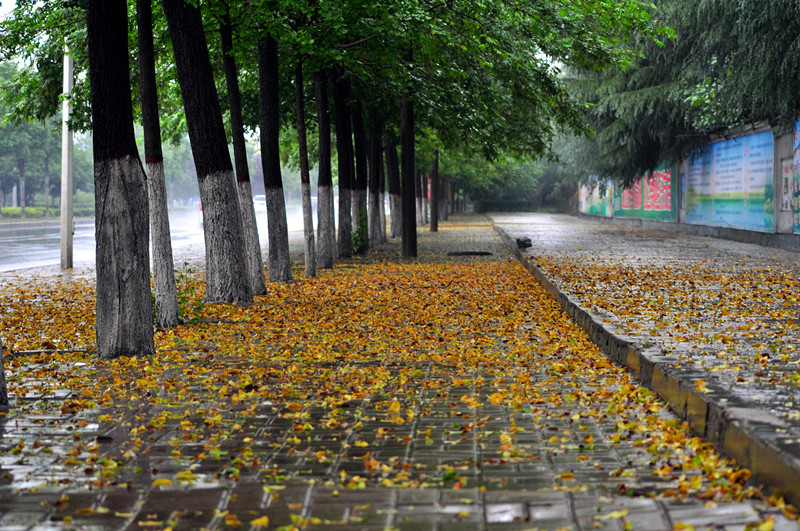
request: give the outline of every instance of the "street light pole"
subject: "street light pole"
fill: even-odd
[[[65,99],[62,102],[62,148],[61,171],[61,224],[60,231],[61,253],[61,269],[71,269],[73,265],[73,236],[74,230],[73,207],[73,133],[69,128],[68,122],[71,111],[69,100]],[[63,73],[63,93],[68,94],[73,89],[73,59],[69,54],[69,50],[65,46]]]

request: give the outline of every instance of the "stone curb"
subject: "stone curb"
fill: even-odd
[[[35,220],[31,221],[6,221],[0,222],[0,229],[11,230],[34,228],[55,227],[60,227],[61,223],[59,220]],[[76,219],[74,223],[77,226],[85,226],[94,224],[94,219]]]
[[[619,333],[608,323],[610,316],[602,313],[589,311],[582,307],[579,300],[556,286],[530,258],[524,256],[513,239],[487,215],[495,230],[521,263],[559,304],[564,310],[614,362],[629,369],[640,382],[660,396],[698,435],[715,444],[718,450],[752,472],[757,480],[783,494],[787,502],[800,506],[800,430],[766,410],[749,403],[731,391],[709,384],[706,392],[700,392],[694,383],[703,379],[703,374],[693,370],[674,367],[674,363],[665,361],[657,348]]]

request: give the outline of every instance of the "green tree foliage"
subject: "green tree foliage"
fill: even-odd
[[[636,177],[652,170],[661,162],[680,160],[708,141],[709,135],[736,126],[763,120],[789,125],[800,117],[800,94],[794,88],[800,72],[800,5],[777,0],[732,2],[720,0],[658,0],[657,15],[664,24],[672,28],[672,38],[660,43],[648,39],[631,43],[641,56],[625,69],[614,69],[598,74],[588,74],[584,71],[569,71],[569,83],[582,98],[590,104],[589,122],[597,134],[591,138],[575,138],[559,143],[558,155],[565,163],[568,173],[574,176],[591,174],[624,179],[628,184]]]
[[[455,0],[436,2],[428,0],[260,0],[247,3],[212,1],[200,3],[209,21],[229,8],[234,28],[234,50],[240,75],[245,124],[252,133],[257,127],[257,71],[254,51],[257,40],[269,33],[279,44],[283,72],[291,72],[301,58],[309,81],[313,71],[338,65],[350,75],[354,97],[361,101],[365,110],[380,107],[382,119],[397,126],[402,87],[411,87],[420,131],[425,127],[436,131],[442,149],[497,159],[509,153],[524,159],[544,152],[552,136],[562,127],[582,134],[589,131],[580,101],[563,81],[564,68],[594,72],[635,63],[642,50],[635,45],[652,41],[660,26],[653,19],[653,4],[638,0],[610,2],[572,0],[529,2]],[[86,77],[85,33],[81,3],[74,1],[41,3],[19,0],[12,17],[0,24],[0,54],[24,60],[32,69],[14,78],[15,115],[24,120],[54,110],[64,43],[76,58],[77,84],[72,98],[77,108],[74,120],[76,128],[88,128]],[[163,137],[178,142],[186,130],[163,14],[154,9],[156,56],[165,59],[157,65]],[[292,76],[286,74],[281,81],[283,123],[289,123],[293,113]],[[221,64],[218,38],[208,38],[212,56]],[[227,106],[221,74],[218,89],[223,112]],[[413,47],[414,62],[404,66],[403,57]],[[309,120],[314,120],[313,106],[309,106]],[[309,84],[306,101],[313,101]]]

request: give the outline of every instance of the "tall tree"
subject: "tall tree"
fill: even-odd
[[[419,226],[424,224],[423,206],[422,195],[422,172],[417,166],[417,162],[415,158],[415,165],[416,169],[414,177],[416,216],[417,225]]]
[[[350,111],[347,101],[350,94],[349,83],[343,72],[339,70],[338,74],[334,76],[334,116],[338,157],[339,199],[339,226],[337,246],[337,255],[341,258],[347,258],[352,256],[352,222],[351,211],[352,191],[354,176],[354,160]]]
[[[227,8],[222,16],[220,27],[223,61],[223,67],[225,74],[230,116],[230,129],[233,146],[236,180],[243,224],[249,278],[254,295],[262,295],[267,292],[264,278],[263,263],[252,194],[244,132],[241,97],[236,61],[233,54],[233,33],[230,12]]]
[[[152,301],[150,295],[148,204],[145,172],[140,162],[134,134],[128,63],[127,3],[123,0],[86,0],[86,21],[90,75],[96,207],[97,348],[99,356],[105,358],[154,354]]]
[[[369,200],[368,204],[369,208],[368,225],[370,246],[375,246],[385,242],[385,228],[381,220],[383,200],[380,190],[380,182],[383,175],[382,168],[382,137],[383,125],[377,107],[373,107],[370,111],[369,134]]]
[[[258,49],[259,90],[260,94],[259,114],[260,136],[262,163],[267,204],[269,248],[268,253],[269,273],[269,280],[273,282],[284,282],[292,280],[291,261],[289,253],[288,232],[284,194],[281,176],[279,143],[280,129],[279,59],[277,42],[272,36],[259,39]]]
[[[381,131],[379,134],[378,156],[380,159],[378,180],[379,178],[379,196],[380,214],[381,236],[382,241],[386,243],[386,234],[387,230],[386,215],[387,215],[386,208],[386,165],[384,164],[383,151],[383,135]]]
[[[328,93],[328,74],[323,70],[317,70],[313,73],[315,89],[318,126],[318,154],[319,158],[317,186],[318,208],[318,241],[317,254],[319,267],[323,269],[331,269],[333,265],[336,249],[335,221],[333,187],[331,165],[331,145],[330,112]]]
[[[355,99],[351,106],[355,169],[355,178],[352,184],[352,201],[351,210],[354,238],[361,243],[362,248],[358,249],[358,253],[365,251],[369,243],[368,227],[361,223],[362,216],[367,217],[368,158],[367,142],[365,130],[363,105],[359,99]]]
[[[439,213],[440,203],[439,193],[440,189],[439,170],[439,154],[438,149],[434,149],[433,156],[433,160],[431,170],[431,209],[430,232],[438,232]]]
[[[311,189],[308,151],[306,133],[306,123],[304,93],[304,79],[302,62],[298,62],[295,71],[295,96],[296,116],[301,182],[301,193],[304,233],[305,271],[306,277],[316,277],[316,255],[311,198]]]
[[[390,210],[390,238],[402,237],[402,226],[401,222],[402,214],[402,204],[400,180],[400,170],[396,142],[393,131],[388,127],[384,135],[384,148],[386,163],[386,169],[388,185]]]
[[[162,0],[173,46],[175,61],[198,180],[203,212],[206,258],[206,288],[205,299],[210,302],[252,302],[253,290],[248,276],[246,254],[242,216],[220,108],[199,8],[180,0]]]
[[[153,28],[151,0],[136,0],[137,14],[140,83],[139,84],[148,189],[156,313],[156,326],[163,328],[170,328],[179,325],[179,309],[171,240],[161,138],[158,97],[155,70],[155,58],[152,29]]]
[[[414,102],[407,88],[402,94],[400,127],[401,131],[401,181],[402,203],[401,207],[402,215],[402,255],[406,258],[417,258],[417,239],[416,226],[417,222],[415,208],[415,183],[416,179],[415,158],[415,127]],[[409,53],[408,62],[411,60]]]

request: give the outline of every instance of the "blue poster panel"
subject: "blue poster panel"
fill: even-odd
[[[772,232],[774,227],[773,182],[773,165],[774,143],[772,131],[764,132],[713,143],[701,149],[699,153],[686,161],[687,173],[686,223],[726,227],[765,232]]]

